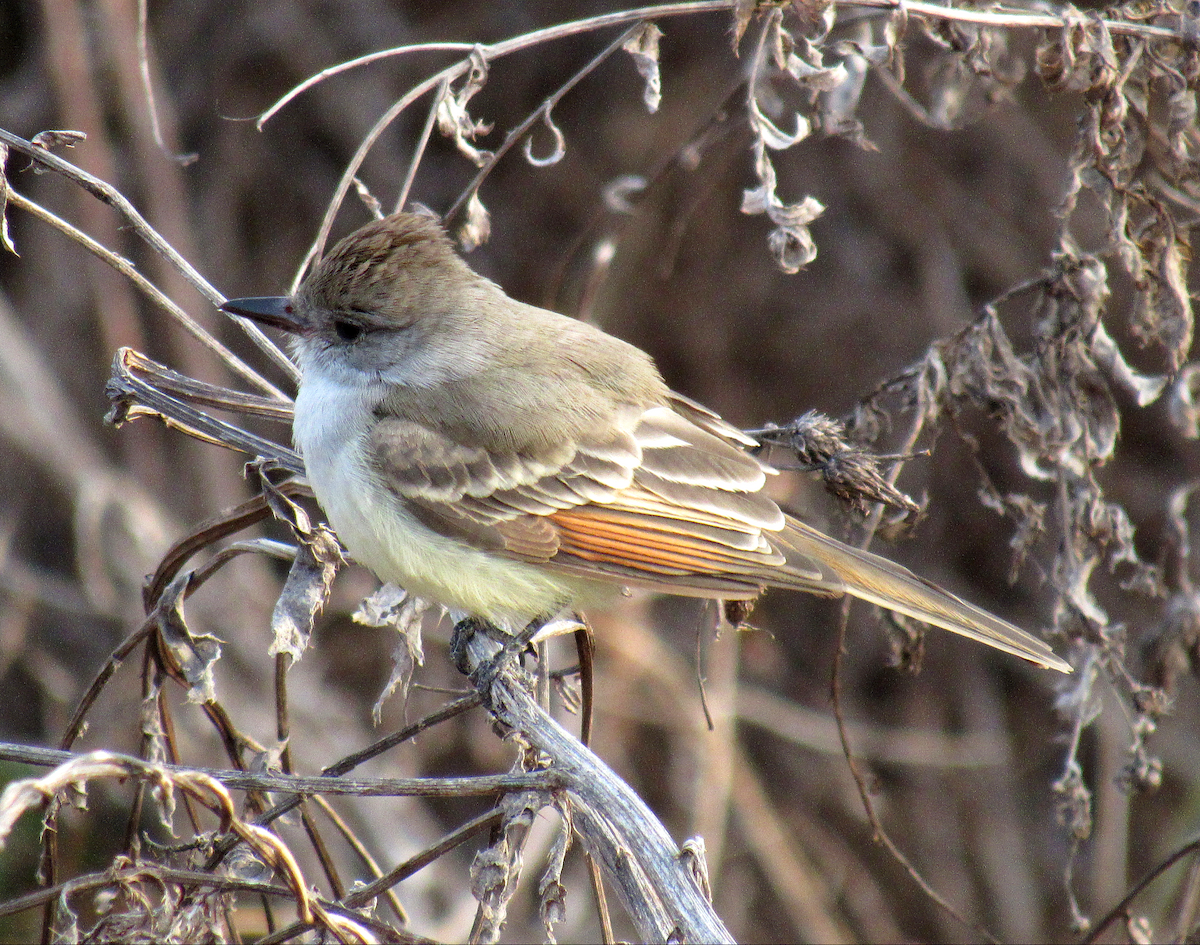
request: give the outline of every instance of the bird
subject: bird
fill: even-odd
[[[467,265],[440,222],[425,213],[399,212],[368,223],[341,240],[310,270],[293,295],[230,299],[222,310],[287,332],[300,373],[292,433],[313,492],[350,556],[413,595],[514,632],[539,619],[610,604],[629,589],[728,601],[752,601],[769,588],[782,588],[830,597],[847,594],[1063,673],[1072,669],[1047,643],[879,555],[840,542],[784,510],[764,489],[778,471],[754,452],[760,444],[713,411],[668,387],[648,353],[588,323],[516,300]]]

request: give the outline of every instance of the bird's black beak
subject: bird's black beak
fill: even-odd
[[[290,297],[254,297],[228,300],[220,306],[221,310],[234,315],[245,317],[265,325],[293,333],[301,333],[303,326]]]

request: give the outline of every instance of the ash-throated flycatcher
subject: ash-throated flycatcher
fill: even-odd
[[[648,354],[589,325],[512,299],[461,261],[440,225],[426,216],[400,213],[366,225],[340,242],[307,277],[295,296],[231,300],[222,309],[292,333],[302,377],[295,405],[294,436],[317,498],[352,557],[417,596],[517,630],[533,619],[612,598],[623,586],[718,599],[753,599],[769,586],[825,595],[852,595],[1059,671],[1071,670],[1044,642],[877,555],[848,546],[786,514],[762,490],[774,470],[746,451],[755,441],[700,405],[668,389]]]

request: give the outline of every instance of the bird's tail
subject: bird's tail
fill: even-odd
[[[804,580],[808,590],[847,593],[890,610],[942,628],[1045,667],[1069,674],[1073,667],[1057,656],[1048,644],[1013,625],[951,594],[903,567],[877,555],[848,546],[790,517],[784,529],[771,537],[786,546],[789,559],[795,554],[797,569],[811,573],[804,563],[817,564],[825,577],[814,587],[810,578]]]

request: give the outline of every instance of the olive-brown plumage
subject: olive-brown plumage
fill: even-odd
[[[831,596],[848,593],[1049,667],[1071,671],[1045,643],[877,555],[849,547],[786,514],[762,491],[773,470],[747,451],[755,442],[714,413],[667,388],[648,354],[589,325],[515,300],[467,267],[435,220],[402,212],[367,225],[340,242],[309,275],[293,298],[234,300],[223,308],[292,332],[302,375],[293,431],[315,492],[351,555],[411,592],[464,613],[516,626],[563,609],[601,601],[628,586],[699,597],[748,599],[772,586]]]

